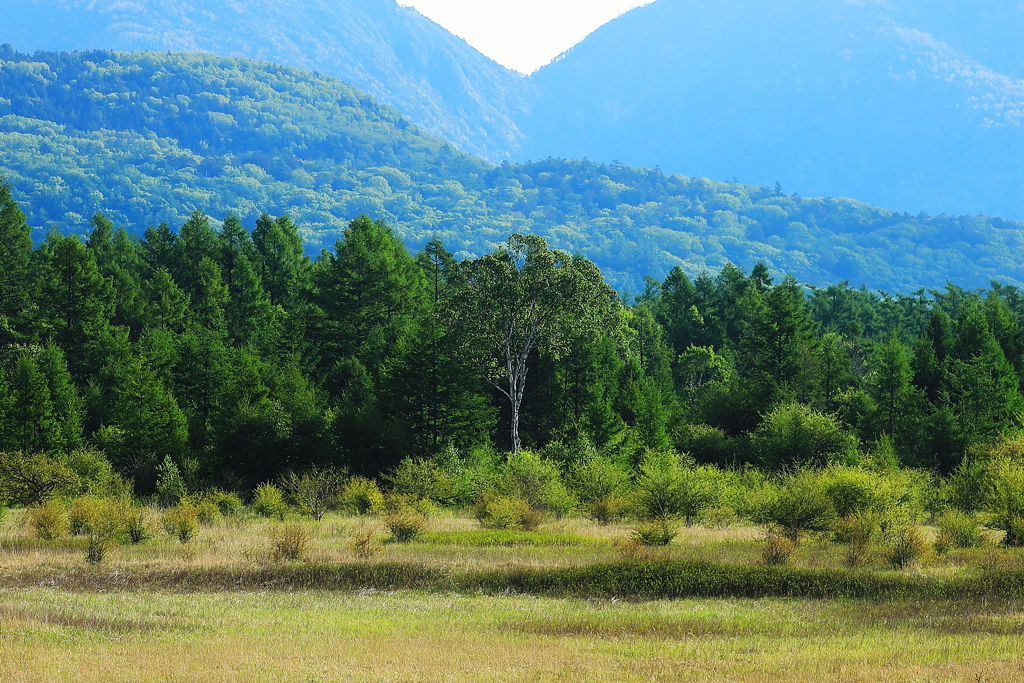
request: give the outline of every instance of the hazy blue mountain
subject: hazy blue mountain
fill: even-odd
[[[526,78],[499,65],[413,9],[400,6],[393,0],[205,0],[198,2],[171,0],[4,0],[0,6],[0,43],[9,43],[23,53],[38,50],[154,50],[195,51],[270,61],[330,74],[373,94],[376,99],[399,108],[410,120],[472,152],[500,161],[518,146],[519,135],[513,120],[524,105],[529,84]]]
[[[47,228],[83,234],[93,213],[100,210],[135,234],[162,221],[178,228],[196,208],[220,220],[232,211],[250,228],[261,212],[292,215],[313,249],[331,246],[349,220],[363,213],[389,221],[415,250],[436,235],[461,258],[490,252],[514,231],[546,235],[553,246],[593,258],[616,288],[637,293],[644,288],[644,275],[662,278],[676,265],[695,276],[733,262],[747,269],[762,260],[776,273],[790,273],[815,286],[844,280],[899,292],[943,285],[947,279],[966,287],[987,286],[990,279],[1024,285],[1024,225],[990,217],[910,216],[851,200],[787,196],[773,187],[727,183],[622,165],[560,159],[497,166],[411,126],[398,111],[333,78],[271,63],[194,54],[95,52],[19,54],[0,45],[0,168],[41,239]]]
[[[1024,2],[1005,0],[660,0],[610,22],[531,78],[539,92],[530,113],[519,125],[528,139],[522,157],[557,155],[662,167],[668,171],[761,184],[780,182],[787,190],[809,195],[846,196],[902,211],[991,214],[1024,219],[1024,49]]]

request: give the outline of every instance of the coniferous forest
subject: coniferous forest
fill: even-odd
[[[975,452],[1020,424],[1024,297],[1017,288],[996,283],[984,290],[945,289],[892,296],[840,283],[814,289],[758,264],[748,273],[733,265],[692,279],[677,269],[630,301],[620,299],[588,260],[549,249],[542,238],[513,235],[504,247],[479,259],[458,261],[436,239],[413,255],[387,225],[364,215],[352,220],[334,248],[306,258],[297,227],[288,217],[263,215],[249,227],[230,214],[215,225],[198,210],[183,225],[150,227],[138,238],[97,213],[85,238],[52,232],[35,248],[24,216],[4,184],[0,198],[0,383],[0,452],[67,454],[89,445],[146,494],[153,492],[158,471],[168,457],[195,486],[247,490],[291,472],[331,466],[373,478],[390,472],[405,459],[459,463],[525,447],[564,467],[596,455],[633,469],[651,452],[685,452],[698,464],[781,472],[796,466],[870,463],[951,473]]]

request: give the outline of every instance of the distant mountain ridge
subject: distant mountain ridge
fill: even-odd
[[[523,154],[619,159],[630,165],[660,166],[668,171],[765,184],[780,181],[785,187],[813,196],[848,196],[900,211],[990,214],[1024,219],[1024,53],[1018,47],[1024,31],[1024,4],[1002,0],[775,0],[657,0],[609,23],[531,78],[538,92],[529,114],[518,121],[526,139]]]
[[[447,138],[464,149],[497,160],[508,158],[519,148],[520,135],[514,120],[525,108],[530,88],[528,79],[499,65],[415,10],[388,0],[204,0],[200,3],[169,0],[4,0],[0,43],[8,42],[21,52],[100,49],[208,52],[224,56],[263,60],[325,73],[372,93],[377,100],[393,105],[430,133]]]
[[[135,234],[162,221],[178,228],[195,209],[221,220],[232,211],[250,227],[261,212],[292,215],[312,249],[331,246],[349,220],[363,213],[389,222],[414,250],[436,236],[461,259],[490,252],[514,232],[543,234],[553,246],[594,259],[615,288],[637,294],[645,289],[645,276],[662,278],[677,265],[693,277],[731,262],[748,269],[761,260],[775,273],[789,273],[814,286],[845,280],[895,292],[943,286],[947,280],[964,287],[987,286],[992,279],[1024,286],[1024,225],[990,217],[911,216],[846,199],[805,199],[773,188],[665,174],[658,170],[580,160],[548,159],[533,163],[492,165],[410,125],[397,110],[334,78],[276,64],[202,54],[93,52],[20,54],[0,45],[0,175],[10,182],[40,240],[48,228],[83,234],[93,213],[100,210]]]

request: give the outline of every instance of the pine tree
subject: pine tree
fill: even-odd
[[[28,323],[24,315],[30,304],[31,280],[31,257],[33,247],[30,228],[26,223],[26,217],[12,198],[10,186],[0,178],[0,349],[24,338],[28,331]]]

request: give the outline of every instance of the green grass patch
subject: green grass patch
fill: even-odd
[[[478,530],[447,532],[425,533],[417,540],[422,543],[441,545],[481,547],[493,546],[508,547],[562,547],[607,545],[607,541],[575,534],[534,532],[515,530],[492,530],[482,529]]]
[[[45,585],[72,590],[100,591],[125,590],[162,590],[193,592],[224,590],[394,590],[411,589],[423,591],[499,594],[511,593],[563,597],[645,600],[693,598],[754,598],[973,599],[993,597],[1024,598],[1024,572],[1017,570],[992,570],[947,577],[929,577],[899,572],[880,572],[737,565],[696,561],[656,560],[601,563],[561,568],[506,568],[454,572],[413,563],[380,562],[328,563],[293,563],[264,566],[241,566],[222,568],[185,567],[173,569],[147,568],[132,571],[124,568],[31,569],[0,576],[0,583],[11,588]]]

